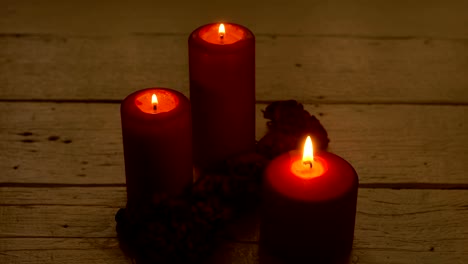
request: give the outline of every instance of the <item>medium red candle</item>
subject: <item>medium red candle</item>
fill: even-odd
[[[194,164],[202,168],[210,166],[237,154],[254,150],[255,144],[255,39],[253,33],[241,25],[226,23],[224,24],[209,24],[201,27],[192,32],[188,40],[189,50],[190,96],[192,105]]]
[[[191,185],[192,179],[192,158],[190,102],[184,95],[176,91],[164,88],[148,88],[131,94],[125,98],[121,105],[121,117],[125,164],[127,191],[128,207],[150,201],[155,193],[165,193],[169,195],[179,195]]]
[[[262,219],[260,231],[260,242],[261,247],[277,255],[289,258],[314,260],[318,263],[333,263],[338,259],[345,258],[350,252],[352,248],[355,220],[358,184],[358,178],[356,172],[350,164],[338,156],[327,152],[320,152],[313,156],[312,144],[309,136],[304,147],[304,152],[295,151],[284,154],[273,160],[266,169],[264,181],[262,211]],[[309,149],[307,142],[310,141]]]

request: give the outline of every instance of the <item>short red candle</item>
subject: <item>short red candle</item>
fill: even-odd
[[[121,103],[121,116],[127,190],[128,207],[141,203],[150,202],[156,192],[174,196],[182,193],[192,184],[192,158],[190,102],[184,95],[176,91],[164,88],[148,88],[131,94]],[[157,98],[157,103],[153,101]]]
[[[260,235],[260,244],[262,248],[276,255],[290,259],[307,259],[321,263],[335,263],[336,259],[346,258],[352,248],[355,220],[358,184],[358,178],[356,172],[350,164],[338,156],[327,152],[316,153],[312,169],[302,163],[302,151],[293,151],[282,155],[273,160],[266,169],[264,180]]]
[[[189,50],[190,96],[192,105],[193,129],[194,164],[199,167],[205,168],[238,154],[254,150],[255,144],[255,39],[253,33],[245,27],[236,24],[224,23],[224,33],[219,31],[221,24],[210,24],[201,27],[192,32],[188,40]]]

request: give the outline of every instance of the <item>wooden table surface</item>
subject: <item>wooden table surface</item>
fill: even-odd
[[[387,0],[279,1],[260,2],[248,0],[226,1],[116,1],[0,0],[0,263],[131,263],[120,251],[116,237],[114,215],[126,200],[119,107],[120,100],[137,89],[155,86],[170,87],[188,95],[187,37],[190,32],[202,24],[223,20],[236,22],[247,26],[256,34],[257,90],[257,138],[267,130],[260,110],[274,100],[295,99],[305,104],[307,109],[318,117],[328,131],[331,141],[330,150],[351,162],[360,176],[360,184],[354,245],[350,263],[451,263],[468,263],[468,2],[461,0],[434,1],[430,0],[394,1]],[[229,241],[215,255],[218,263],[272,263],[259,256],[257,222],[246,220],[251,227],[239,231],[236,239]]]

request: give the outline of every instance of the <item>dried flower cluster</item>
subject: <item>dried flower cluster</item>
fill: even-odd
[[[276,101],[269,105],[264,112],[264,118],[269,119],[267,123],[268,131],[266,135],[258,142],[257,149],[258,153],[270,159],[288,151],[296,149],[300,146],[308,135],[311,136],[314,143],[314,149],[319,150],[326,150],[329,142],[328,136],[326,131],[317,118],[304,109],[303,105],[294,100]]]

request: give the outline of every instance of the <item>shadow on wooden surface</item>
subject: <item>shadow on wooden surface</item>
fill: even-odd
[[[320,260],[312,258],[308,258],[294,259],[286,257],[275,256],[275,254],[269,251],[260,245],[258,251],[258,263],[261,264],[315,264],[313,263],[321,264],[351,264],[351,255],[350,255],[333,260]]]

